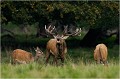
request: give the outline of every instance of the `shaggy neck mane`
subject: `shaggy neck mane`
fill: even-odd
[[[66,45],[66,44],[64,41],[62,44],[57,43],[56,46],[59,54],[60,56],[65,49]]]
[[[58,43],[56,44],[58,52],[59,54],[63,53],[60,51],[62,51],[61,46],[62,48],[61,44]]]

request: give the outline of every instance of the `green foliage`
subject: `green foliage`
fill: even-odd
[[[2,23],[8,22],[9,21],[13,21],[15,23],[22,24],[20,23],[30,22],[28,23],[38,22],[42,23],[43,19],[42,19],[43,17],[49,19],[47,20],[51,21],[55,19],[63,20],[63,22],[67,22],[69,23],[73,21],[81,27],[89,27],[95,25],[93,24],[97,24],[99,25],[96,27],[103,27],[110,28],[114,26],[118,26],[118,20],[119,13],[118,8],[119,8],[118,4],[120,4],[116,1],[96,1],[98,2],[90,1],[23,1],[2,1],[1,5],[2,9]],[[73,14],[66,17],[66,15],[71,14],[71,13]],[[58,12],[57,14],[55,13]],[[97,23],[101,23],[99,24]]]
[[[119,4],[116,2],[112,3],[114,2],[102,2],[100,3],[101,13],[101,18],[97,20],[96,25],[97,27],[95,28],[101,28],[102,30],[106,30],[115,28],[119,26],[119,18],[117,18],[119,15],[119,11],[118,13],[119,9],[118,11],[119,6],[116,6]]]
[[[45,48],[47,43],[49,39],[52,39],[50,38],[36,38],[36,36],[31,34],[33,34],[32,32],[27,38],[25,34],[23,35],[24,34],[19,34],[19,31],[15,31],[18,32],[18,35],[15,36],[15,38],[11,38],[6,36],[5,38],[4,34],[1,35],[3,35],[1,39],[1,46],[4,47],[4,46],[7,47],[15,48],[14,47],[16,48],[21,47],[19,48],[23,47],[22,48],[24,47],[29,48],[30,47],[34,47],[38,46],[43,47]],[[81,41],[84,37],[85,35],[86,34],[82,32],[82,36],[78,37],[69,37],[66,41],[68,49],[69,48],[71,48],[80,47],[81,43]],[[98,40],[95,42],[99,43],[103,43],[110,47],[112,47],[116,44],[115,43],[116,36],[111,36],[113,37],[110,37],[106,39],[102,39],[98,41]]]

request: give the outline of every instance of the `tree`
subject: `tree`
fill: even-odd
[[[37,36],[45,36],[44,25],[47,25],[52,24],[57,26],[57,27],[62,29],[64,25],[72,25],[78,27],[90,28],[88,34],[84,37],[83,42],[83,44],[90,44],[90,43],[87,43],[88,40],[90,42],[90,39],[94,33],[95,34],[96,34],[92,40],[91,38],[91,44],[94,44],[93,39],[96,41],[96,40],[104,38],[107,31],[108,30],[115,28],[117,28],[119,23],[119,17],[118,19],[119,14],[119,10],[118,12],[119,6],[118,7],[119,2],[115,1],[63,1],[65,2],[61,1],[23,1],[2,1],[1,4],[1,14],[2,24],[6,23],[10,21],[19,25],[20,24],[24,24],[25,22],[29,22],[27,23],[32,24],[36,22],[39,22],[38,33],[37,31]],[[100,35],[99,37],[96,35]],[[118,34],[117,36],[119,36]]]
[[[97,22],[93,25],[92,26],[94,27],[90,27],[89,31],[88,32],[84,38],[83,39],[82,44],[86,46],[87,44],[87,46],[91,45],[89,46],[93,45],[97,45],[95,44],[100,43],[99,41],[105,38],[107,35],[106,35],[108,30],[114,29],[118,29],[119,27],[118,28],[119,24],[119,20],[118,16],[119,18],[119,14],[118,7],[119,9],[118,4],[118,2],[100,2],[99,6],[98,4],[100,11],[100,18],[95,21]],[[115,34],[117,35],[117,39],[116,37],[117,43],[119,43],[118,38],[119,38],[118,35],[119,37],[118,33],[119,35],[118,31],[120,30],[117,30]],[[109,34],[111,36],[112,34],[113,33]],[[97,41],[99,42],[96,42]]]

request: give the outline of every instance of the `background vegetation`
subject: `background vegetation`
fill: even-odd
[[[27,34],[28,36],[32,34],[28,32],[33,32],[33,30],[28,30],[28,27],[32,27],[29,25],[32,25],[37,28],[36,32],[36,36],[39,37],[45,37],[47,36],[44,29],[44,26],[50,24],[54,26],[55,25],[57,29],[57,31],[59,31],[63,30],[63,26],[66,25],[68,25],[70,29],[77,27],[81,27],[83,31],[85,29],[89,30],[87,32],[87,33],[83,39],[81,45],[84,46],[94,46],[99,43],[101,43],[101,40],[104,40],[112,36],[112,35],[116,35],[116,39],[115,41],[118,45],[119,41],[119,5],[118,7],[119,2],[117,1],[55,1],[51,2],[47,1],[8,1],[2,1],[1,4],[1,14],[2,32],[3,32],[12,28],[11,26],[7,29],[4,27],[10,22],[11,22],[17,26],[13,27],[14,28],[19,27],[22,31],[20,32],[23,32]],[[10,33],[13,35],[14,35],[14,33],[13,29],[12,29]],[[18,33],[21,34],[23,33]]]
[[[119,76],[119,1],[1,1],[1,56],[1,77],[4,78],[29,78],[27,77],[34,78],[118,78]],[[47,41],[53,37],[47,37],[47,35],[44,29],[45,24],[46,25],[50,25],[50,23],[53,27],[55,25],[57,29],[57,31],[61,33],[61,32],[64,28],[63,27],[67,24],[69,29],[74,29],[78,27],[82,28],[81,36],[79,37],[71,37],[66,40],[67,45],[68,49],[68,53],[67,53],[65,65],[61,67],[61,66],[56,67],[52,65],[45,66],[44,63],[45,60],[44,57],[39,60],[39,62],[35,62],[30,64],[24,65],[18,65],[14,66],[9,64],[10,60],[10,53],[15,49],[20,48],[26,50],[35,54],[33,47],[39,46],[45,54],[45,49]],[[107,45],[109,54],[108,57],[109,66],[107,68],[101,65],[96,65],[94,60],[93,57],[93,51],[98,43],[103,43]],[[71,32],[74,30],[70,31]]]

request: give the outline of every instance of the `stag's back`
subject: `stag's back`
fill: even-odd
[[[24,50],[18,49],[17,49],[13,51],[12,54],[13,63],[14,63],[18,62],[16,60],[20,61],[24,61],[24,62],[28,63],[32,61],[34,61],[34,59],[32,53],[28,52]]]

